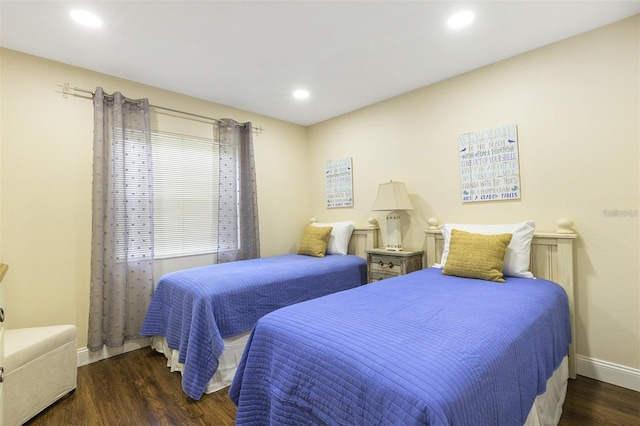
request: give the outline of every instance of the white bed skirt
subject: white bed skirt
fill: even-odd
[[[568,366],[568,357],[565,357],[558,368],[548,380],[545,393],[537,396],[525,423],[525,426],[537,426],[558,425],[562,412],[562,408],[566,395],[569,369]]]
[[[540,426],[557,425],[560,419],[567,389],[568,373],[568,357],[565,357],[560,366],[547,381],[546,393],[537,396],[526,420],[525,426]],[[225,349],[220,357],[218,369],[207,385],[204,393],[209,394],[229,386],[233,380],[241,357],[251,332],[250,331],[224,339]],[[167,358],[167,366],[173,371],[183,372],[184,365],[178,362],[179,351],[169,348],[164,336],[153,336],[152,341],[152,346],[155,350],[164,354]]]
[[[243,333],[223,339],[225,348],[219,360],[219,365],[217,370],[209,382],[204,392],[206,394],[212,393],[229,386],[232,382],[251,331]],[[185,365],[179,362],[179,351],[168,347],[166,340],[164,336],[153,336],[151,344],[152,348],[166,356],[167,360],[167,365],[172,372],[178,371],[182,374]]]

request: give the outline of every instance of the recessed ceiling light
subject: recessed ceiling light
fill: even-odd
[[[454,28],[459,28],[463,27],[467,25],[473,21],[474,17],[473,13],[469,11],[461,11],[449,17],[447,23],[449,27]]]
[[[307,90],[301,89],[300,89],[293,92],[293,96],[297,99],[305,99],[309,97],[310,95],[310,94]]]
[[[102,21],[94,14],[90,12],[83,10],[73,10],[69,13],[74,20],[82,25],[95,28],[102,26]]]

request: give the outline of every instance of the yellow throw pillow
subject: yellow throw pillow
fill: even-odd
[[[454,228],[451,233],[449,252],[446,263],[443,269],[443,274],[469,278],[474,278],[498,282],[506,282],[503,278],[503,268],[506,251],[513,234],[497,234],[489,235],[468,233]]]
[[[323,227],[308,225],[305,229],[304,234],[297,250],[297,254],[318,257],[324,257],[329,239],[331,235],[332,227]]]

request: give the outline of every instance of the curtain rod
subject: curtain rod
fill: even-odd
[[[183,111],[165,107],[149,104],[149,107],[181,114],[203,119],[214,121],[218,123],[222,122],[222,120],[211,117],[205,116]],[[78,92],[90,94],[92,99],[95,95],[95,92],[90,90],[74,87],[70,87],[68,82],[63,85],[58,84],[57,86],[62,88],[62,90],[57,92],[64,94],[62,95],[65,99],[68,95],[79,96],[71,92],[71,90]],[[261,125],[257,127],[252,127],[252,132],[256,134],[261,134],[264,130]],[[105,93],[105,96],[111,97],[114,95]],[[126,100],[131,101],[136,101],[132,99],[126,98]],[[245,127],[244,125],[240,125],[238,126]]]

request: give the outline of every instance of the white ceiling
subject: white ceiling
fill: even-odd
[[[246,1],[58,1],[0,0],[0,46],[303,125],[310,125],[563,39],[640,13],[640,1],[543,1]],[[81,27],[68,17],[72,8],[83,8],[98,14],[104,25],[97,29]],[[475,21],[465,29],[451,30],[445,25],[449,14],[467,8],[475,14]],[[296,88],[306,88],[312,95],[303,102],[290,96]]]

